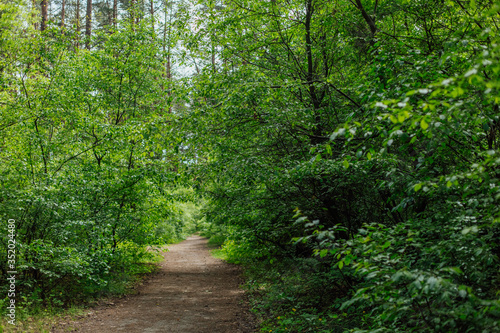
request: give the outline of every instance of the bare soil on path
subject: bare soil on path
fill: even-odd
[[[152,333],[157,332],[180,333],[240,333],[255,332],[252,322],[252,317],[244,301],[244,293],[239,287],[241,282],[240,269],[236,266],[212,257],[207,246],[207,240],[199,236],[191,236],[183,242],[169,246],[169,251],[162,254],[165,258],[158,273],[144,283],[136,294],[125,297],[108,304],[91,310],[90,315],[66,326],[57,328],[52,332],[66,332],[71,331],[101,333],[123,332],[130,333],[139,332]]]

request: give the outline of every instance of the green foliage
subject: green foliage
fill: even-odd
[[[33,29],[25,2],[17,1],[0,5],[0,219],[16,219],[21,292],[27,304],[66,305],[80,296],[120,291],[131,275],[151,269],[144,262],[152,259],[145,246],[176,241],[193,231],[201,231],[215,245],[223,245],[217,255],[248,266],[248,286],[265,330],[284,332],[453,332],[500,331],[499,271],[500,62],[499,4],[491,1],[420,0],[370,1],[295,1],[233,0],[224,2],[198,1],[192,9],[182,4],[165,12],[162,31],[155,30],[155,20],[140,20],[140,6],[130,9],[131,17],[93,35],[88,51],[79,49],[79,31],[51,26],[41,34]],[[171,69],[176,60],[187,67],[191,60],[197,73],[179,80]],[[7,237],[1,236],[0,259],[6,260]]]
[[[208,243],[210,245],[219,247],[223,245],[226,239],[227,238],[223,235],[219,234],[218,235],[214,235],[209,238]]]
[[[45,307],[67,307],[75,303],[108,293],[123,293],[136,277],[154,270],[155,257],[145,249],[151,244],[159,245],[180,240],[196,228],[198,208],[192,190],[182,188],[175,183],[181,165],[174,152],[179,139],[171,129],[177,117],[172,111],[174,98],[163,98],[164,90],[173,88],[173,80],[163,81],[165,58],[159,52],[165,42],[157,36],[148,22],[119,22],[119,28],[113,31],[96,33],[93,37],[91,50],[79,49],[71,30],[51,26],[42,33],[31,28],[29,20],[10,25],[27,14],[22,1],[0,5],[1,42],[0,47],[0,165],[0,223],[4,229],[0,237],[0,260],[7,262],[8,237],[6,229],[8,219],[15,220],[16,247],[17,297],[19,305],[36,311]],[[5,297],[8,287],[4,283],[0,287],[1,300]],[[5,280],[9,268],[2,264],[0,275]]]
[[[193,101],[186,115],[186,127],[193,132],[191,155],[200,156],[197,168],[201,190],[210,200],[205,216],[227,237],[222,250],[232,261],[245,263],[250,272],[249,282],[265,331],[292,332],[369,332],[499,332],[499,213],[500,64],[498,3],[486,2],[428,1],[230,1],[219,7],[206,2],[204,31],[218,34],[202,40],[191,49],[213,59],[192,79]]]

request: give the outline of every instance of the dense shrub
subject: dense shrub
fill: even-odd
[[[194,118],[191,125],[203,140],[196,153],[206,148],[206,157],[197,167],[205,182],[204,193],[211,198],[206,218],[226,231],[227,240],[222,250],[234,260],[247,264],[248,286],[254,293],[254,301],[265,331],[288,332],[412,332],[499,332],[499,176],[500,101],[498,19],[499,5],[491,2],[426,1],[354,2],[307,1],[282,3],[252,2],[229,2],[223,17],[212,18],[211,26],[219,30],[226,45],[220,56],[229,67],[203,72],[195,79],[197,98],[190,111]],[[262,28],[254,34],[255,25]]]

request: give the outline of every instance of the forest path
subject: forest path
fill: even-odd
[[[140,287],[138,293],[118,300],[110,306],[102,306],[93,310],[91,315],[68,326],[54,330],[53,332],[66,332],[71,331],[101,333],[125,332],[130,333],[138,332],[199,333],[240,333],[254,332],[251,322],[251,315],[242,303],[244,292],[238,287],[241,281],[239,268],[211,256],[207,244],[207,240],[199,236],[193,235],[181,243],[168,246],[169,252],[162,252],[165,259],[161,264],[160,271]]]

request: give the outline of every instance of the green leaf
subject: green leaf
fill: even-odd
[[[349,167],[349,162],[346,160],[344,160],[343,163],[343,167],[346,169],[350,168]]]
[[[398,114],[398,122],[403,123],[405,121],[406,117],[405,113],[402,112]]]
[[[328,143],[325,147],[326,150],[329,155],[332,155],[332,149],[330,145]]]
[[[425,117],[424,119],[423,117],[420,123],[421,128],[424,130],[426,130],[429,126],[429,124],[425,121]]]
[[[422,187],[422,185],[423,184],[419,183],[415,185],[414,188],[415,192],[419,191]]]

